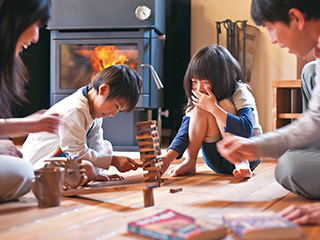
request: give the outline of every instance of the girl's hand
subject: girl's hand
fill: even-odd
[[[217,105],[217,100],[215,96],[211,91],[209,88],[209,86],[208,85],[205,89],[207,93],[202,93],[196,90],[192,90],[193,96],[191,96],[193,103],[195,106],[200,108],[204,110],[212,113],[214,109]]]

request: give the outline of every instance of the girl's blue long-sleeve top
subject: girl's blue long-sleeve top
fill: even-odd
[[[253,130],[253,109],[248,107],[246,108],[242,108],[237,111],[237,116],[233,115],[229,113],[227,115],[225,131],[234,135],[248,138],[252,136]],[[181,125],[175,137],[167,150],[171,149],[177,151],[180,155],[176,158],[180,159],[182,155],[186,149],[188,145],[188,129],[189,125],[190,117],[185,115],[183,118]]]

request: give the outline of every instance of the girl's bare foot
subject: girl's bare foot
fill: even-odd
[[[252,177],[252,173],[251,171],[249,162],[246,160],[240,163],[236,164],[235,165],[236,168],[233,171],[233,175],[237,178],[250,178]]]
[[[179,176],[184,175],[192,175],[196,173],[196,166],[195,161],[189,160],[190,159],[185,159],[182,163],[172,169],[168,172],[171,177]]]
[[[233,171],[233,175],[237,178],[250,178],[252,177],[252,173],[250,169],[234,169]]]

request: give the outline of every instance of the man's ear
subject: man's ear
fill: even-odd
[[[108,97],[110,90],[110,85],[108,84],[104,84],[100,85],[98,94],[103,96]]]
[[[299,10],[295,8],[293,8],[289,10],[290,24],[295,24],[299,30],[303,30],[303,29],[305,26],[305,19],[306,15]]]

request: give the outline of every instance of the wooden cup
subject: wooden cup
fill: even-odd
[[[43,208],[59,206],[60,204],[63,189],[64,177],[64,168],[60,167],[44,167],[35,171],[35,176],[32,180],[32,190],[37,199],[38,203],[38,207]]]

